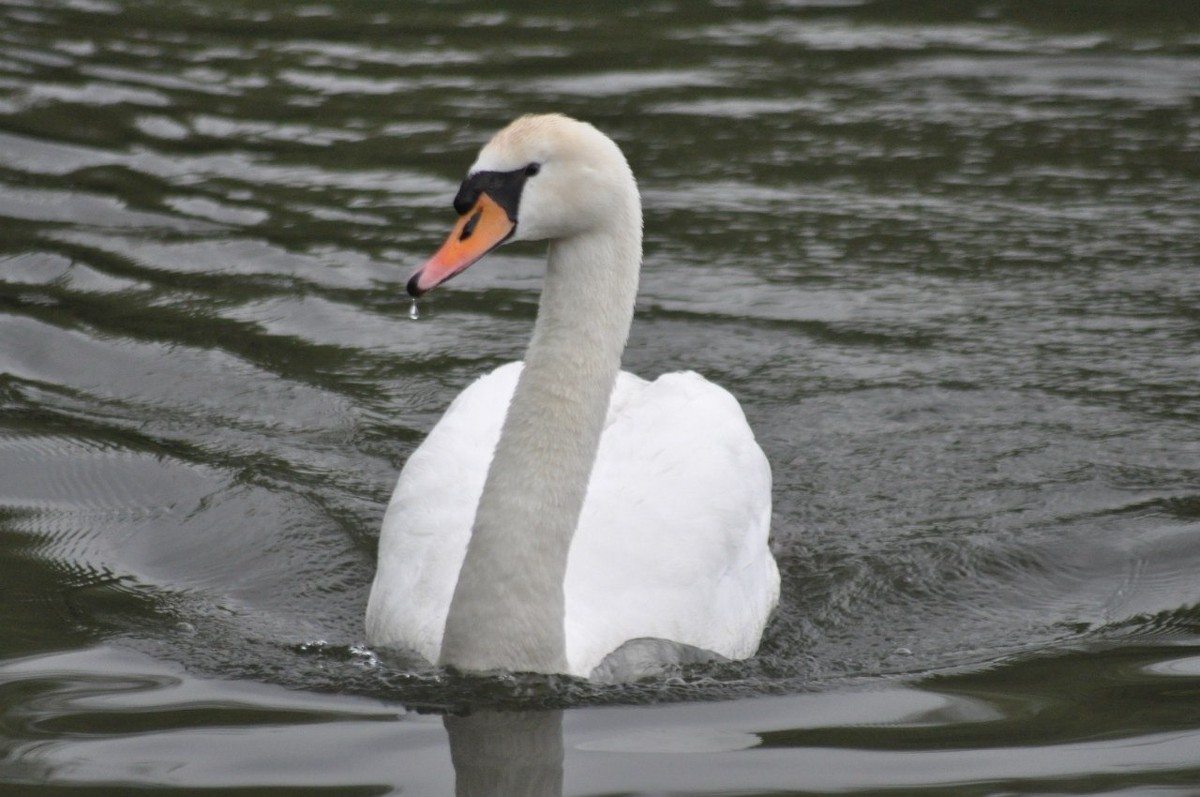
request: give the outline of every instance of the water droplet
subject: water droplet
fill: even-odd
[[[410,319],[414,321],[419,320],[420,316],[417,298],[414,298],[411,303],[410,309],[408,314]]]

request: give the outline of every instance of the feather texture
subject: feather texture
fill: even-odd
[[[436,663],[476,672],[499,669],[564,672],[583,677],[635,677],[641,661],[695,661],[707,652],[734,659],[752,655],[778,596],[779,576],[768,546],[771,497],[771,471],[733,396],[694,373],[674,373],[648,383],[619,369],[631,322],[641,262],[642,216],[636,181],[618,146],[591,125],[555,115],[519,118],[484,147],[458,195],[459,222],[439,252],[408,281],[414,295],[433,289],[507,240],[550,240],[547,268],[536,322],[524,362],[504,366],[466,388],[407,462],[384,519],[377,572],[367,609],[368,640],[374,645],[407,648]]]
[[[651,383],[622,371],[614,388],[595,466],[569,556],[565,582],[567,659],[570,673],[585,678],[613,651],[630,639],[655,638],[691,645],[736,660],[753,654],[778,595],[779,577],[767,545],[771,507],[771,471],[734,397],[694,372],[666,374]],[[433,663],[439,659],[444,625],[490,462],[522,364],[505,364],[462,392],[404,467],[385,516],[368,627],[373,644],[411,649]]]

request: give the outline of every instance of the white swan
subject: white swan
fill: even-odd
[[[779,594],[779,575],[768,548],[771,473],[734,397],[693,372],[667,374],[651,383],[619,370],[630,326],[641,261],[642,211],[634,177],[618,146],[591,125],[558,115],[523,116],[498,133],[482,150],[453,202],[461,217],[443,247],[411,277],[407,290],[417,297],[465,269],[498,245],[510,240],[549,240],[549,256],[537,319],[524,362],[502,366],[468,387],[406,463],[386,513],[366,619],[369,644],[413,650],[429,661],[467,671],[528,671],[610,679],[641,674],[622,659],[677,658],[678,651],[697,649],[735,660],[753,655]]]

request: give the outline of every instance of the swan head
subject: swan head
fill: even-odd
[[[641,228],[640,206],[634,177],[617,144],[591,125],[557,114],[522,116],[497,133],[481,150],[453,201],[459,219],[444,244],[429,261],[415,271],[407,284],[408,292],[416,298],[465,270],[499,245],[512,241],[558,240],[575,236],[615,223]]]

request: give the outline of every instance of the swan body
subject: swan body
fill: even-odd
[[[771,504],[770,468],[733,396],[694,373],[673,373],[648,382],[618,368],[632,317],[641,255],[641,213],[636,184],[620,149],[592,126],[556,115],[519,118],[485,146],[454,201],[461,218],[446,243],[408,282],[415,296],[454,276],[506,240],[550,240],[547,270],[537,321],[524,362],[510,363],[477,380],[460,395],[405,465],[385,515],[366,621],[370,644],[411,650],[430,661],[472,672],[505,669],[599,677],[621,670],[618,650],[670,659],[663,651],[685,649],[737,660],[753,654],[778,597],[779,575],[767,544]]]

